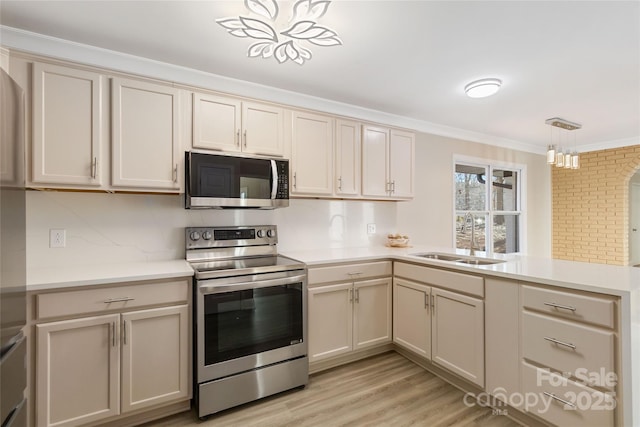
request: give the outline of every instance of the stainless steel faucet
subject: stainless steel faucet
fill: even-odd
[[[465,215],[464,219],[465,227],[465,232],[467,231],[468,225],[466,224],[470,223],[471,227],[470,251],[470,256],[474,256],[475,254],[475,230],[474,217],[472,213],[468,212]]]

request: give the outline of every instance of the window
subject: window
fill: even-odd
[[[455,248],[470,249],[472,235],[474,239],[474,250],[479,251],[484,251],[488,253],[507,253],[520,252],[522,241],[521,183],[523,173],[522,168],[503,167],[495,165],[470,162],[456,161],[454,174],[455,202]]]

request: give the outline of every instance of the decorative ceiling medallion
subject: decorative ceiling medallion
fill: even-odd
[[[331,46],[342,45],[342,41],[338,36],[336,32],[324,26],[319,25],[316,21],[326,13],[331,2],[330,0],[298,0],[293,4],[292,15],[288,22],[288,28],[278,31],[273,27],[279,15],[280,10],[277,0],[244,0],[244,4],[249,11],[262,18],[255,18],[242,16],[216,19],[217,23],[226,29],[229,34],[237,37],[254,39],[258,41],[249,46],[247,53],[250,58],[259,57],[268,58],[273,56],[280,64],[290,60],[300,65],[312,58],[312,52],[302,44],[311,44],[319,46]]]

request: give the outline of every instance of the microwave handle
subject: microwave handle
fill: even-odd
[[[271,164],[273,182],[272,183],[271,199],[276,199],[277,190],[278,186],[279,179],[277,167],[276,162],[275,160],[270,160]]]

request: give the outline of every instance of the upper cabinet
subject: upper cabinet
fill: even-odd
[[[335,157],[335,194],[339,197],[355,197],[360,194],[361,182],[361,124],[357,122],[340,119],[336,119]]]
[[[112,185],[120,187],[137,187],[172,190],[180,189],[179,170],[182,163],[179,159],[179,90],[169,86],[129,79],[113,78],[112,86]]]
[[[31,167],[32,173],[29,181],[35,184],[66,184],[100,188],[104,183],[102,170],[104,166],[101,148],[105,142],[102,133],[103,128],[108,121],[107,112],[102,110],[103,85],[103,76],[93,72],[47,64],[33,63],[33,109],[32,113],[33,139],[31,147],[32,161]]]
[[[275,156],[282,156],[284,152],[284,112],[282,108],[266,104],[242,101],[237,99],[201,93],[193,93],[193,134],[192,147],[198,149],[216,150],[230,152],[242,152],[252,154]]]
[[[413,197],[415,137],[413,133],[364,124],[362,134],[362,195],[366,197],[397,199],[408,199]]]
[[[291,194],[321,195],[330,196],[333,191],[333,175],[334,119],[328,116],[299,112],[293,112],[291,175]]]

